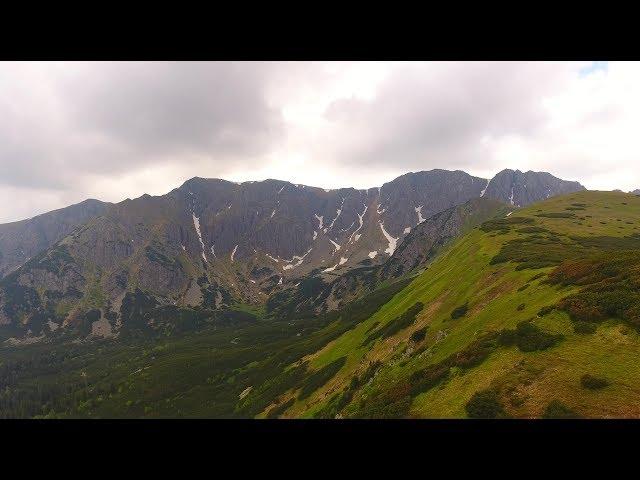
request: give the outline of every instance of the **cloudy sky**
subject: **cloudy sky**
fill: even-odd
[[[561,178],[581,181],[588,189],[640,189],[640,147],[640,63],[519,63],[501,62],[317,63],[295,62],[269,63],[166,63],[144,62],[18,63],[0,62],[0,222],[19,220],[91,197],[111,201],[166,193],[193,176],[222,178],[238,181],[274,178],[328,188],[347,186],[362,188],[380,185],[403,173],[435,168],[460,169],[486,178],[505,168],[551,172]]]

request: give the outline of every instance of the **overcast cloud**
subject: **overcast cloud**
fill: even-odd
[[[347,186],[362,188],[380,185],[403,173],[434,168],[460,169],[486,178],[505,168],[546,171],[565,179],[581,181],[588,189],[640,189],[637,140],[640,121],[640,63],[513,63],[507,62],[441,63],[252,63],[148,63],[24,63],[0,62],[0,222],[15,221],[92,197],[113,202],[146,194],[163,194],[194,176],[224,178],[237,181],[276,178],[328,188]]]

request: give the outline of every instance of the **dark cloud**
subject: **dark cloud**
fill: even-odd
[[[2,113],[0,123],[0,163],[3,174],[0,181],[6,185],[47,188],[68,188],[84,174],[102,175],[132,171],[145,165],[178,161],[185,156],[201,156],[228,165],[266,152],[282,136],[283,128],[279,110],[267,105],[264,92],[272,66],[263,64],[247,63],[164,63],[127,62],[123,63],[92,63],[49,66],[43,65],[28,72],[29,84],[21,88],[20,65],[0,67],[13,75],[12,94],[19,98],[5,99],[0,105]],[[35,90],[36,97],[44,100],[46,108],[38,109],[26,99]],[[14,106],[20,97],[27,102],[21,109]]]

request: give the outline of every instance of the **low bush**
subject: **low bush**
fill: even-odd
[[[572,410],[561,402],[557,400],[552,400],[547,406],[543,414],[542,418],[547,419],[569,419],[580,418],[579,414]]]
[[[468,310],[468,302],[464,304],[457,307],[452,311],[450,315],[451,319],[457,319],[462,317],[465,316]]]
[[[574,218],[575,214],[571,213],[561,212],[551,212],[547,213],[543,213],[535,215],[538,217],[549,218]]]
[[[408,384],[400,382],[381,392],[373,393],[370,397],[360,401],[359,410],[352,416],[355,418],[378,419],[392,419],[405,418],[409,411],[411,403],[410,389]]]
[[[343,356],[310,375],[303,384],[298,398],[301,400],[306,398],[333,378],[344,365],[346,362],[346,356]]]
[[[475,393],[467,403],[465,409],[469,418],[482,419],[488,419],[503,418],[507,416],[502,405],[498,393],[494,390],[484,390]]]
[[[512,216],[507,218],[491,220],[483,223],[480,227],[481,231],[487,232],[496,231],[507,232],[511,226],[517,225],[521,225],[530,224],[534,223],[534,219],[525,217],[516,217]]]
[[[597,326],[596,324],[590,322],[580,321],[576,321],[573,325],[575,333],[582,334],[592,334],[596,332]]]
[[[552,312],[555,308],[554,306],[550,305],[551,306],[546,306],[541,308],[538,313],[537,315],[540,317],[543,317]]]
[[[293,397],[288,400],[272,408],[267,414],[267,418],[272,419],[278,418],[285,411],[291,406],[295,403],[295,399]]]
[[[364,346],[379,338],[385,339],[394,335],[400,331],[410,326],[414,323],[417,316],[424,307],[424,303],[417,302],[401,315],[371,333],[362,344]]]
[[[582,387],[591,390],[595,390],[604,388],[609,385],[609,381],[607,379],[593,376],[589,374],[584,374],[580,380]]]
[[[506,346],[516,345],[521,352],[530,352],[548,349],[556,344],[563,338],[562,335],[555,335],[545,332],[529,321],[523,321],[517,324],[516,330],[504,330],[500,332],[499,339],[500,344]]]
[[[427,327],[423,327],[415,331],[411,334],[410,339],[413,343],[418,343],[425,339]]]
[[[436,364],[429,365],[423,369],[413,372],[409,379],[411,387],[411,394],[416,395],[432,388],[448,377],[451,368],[468,369],[480,364],[497,348],[497,334],[493,333],[489,333],[482,336],[474,341],[462,350],[453,354]]]

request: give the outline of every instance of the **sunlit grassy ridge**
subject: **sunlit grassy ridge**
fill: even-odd
[[[372,316],[306,359],[316,371],[344,357],[344,365],[336,375],[310,395],[300,400],[292,389],[284,399],[295,399],[283,416],[365,416],[466,417],[467,405],[474,393],[488,389],[497,393],[497,398],[508,417],[542,417],[549,404],[555,400],[579,415],[589,417],[640,416],[640,339],[633,323],[633,304],[637,299],[638,283],[633,258],[640,260],[640,197],[614,192],[581,192],[551,199],[516,211],[502,222],[476,229],[452,245],[421,275]],[[585,318],[594,322],[595,333],[575,333],[576,318],[559,309],[538,317],[544,307],[566,304],[560,301],[587,289],[595,290],[594,302],[611,304],[603,318]],[[561,340],[539,351],[522,351],[518,346],[501,343],[501,333],[529,320],[542,335],[557,335]],[[419,301],[425,305],[413,324],[392,336],[366,344],[365,339],[403,314]],[[574,281],[568,263],[599,257],[605,259],[595,268],[612,271],[592,279]],[[605,378],[610,385],[597,390],[584,389],[580,380],[584,374]],[[474,342],[490,332],[499,336],[480,356],[476,355]],[[372,381],[352,387],[374,361],[382,362]],[[412,332],[427,326],[425,339],[417,343],[408,340]],[[452,320],[450,312],[466,303],[468,310],[464,316]],[[416,378],[426,378],[430,387],[415,393]],[[628,269],[613,265],[623,254],[630,260]],[[548,282],[548,273],[562,274],[565,281]],[[613,300],[603,297],[614,288]],[[382,404],[394,404],[395,408],[380,408]]]

